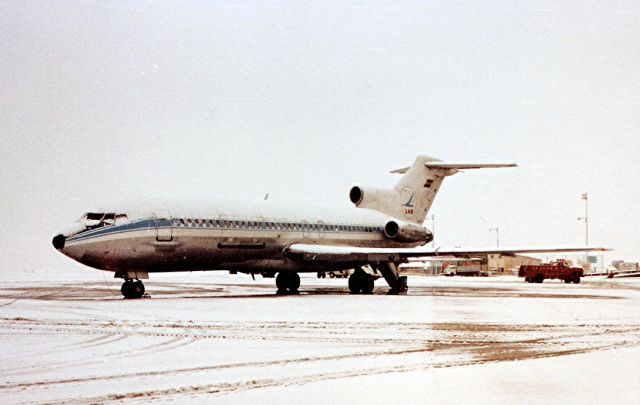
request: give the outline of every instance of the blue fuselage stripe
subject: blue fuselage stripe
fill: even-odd
[[[232,225],[214,226],[208,225],[204,226],[196,224],[192,226],[179,224],[180,220],[174,219],[173,220],[163,219],[148,218],[121,225],[117,225],[107,226],[82,232],[72,236],[67,239],[68,242],[78,242],[112,235],[145,230],[150,230],[171,228],[180,229],[217,230],[221,231],[226,230],[258,231],[269,232],[277,232],[282,233],[287,232],[300,233],[300,232],[317,234],[318,233],[364,233],[379,232],[384,230],[378,226],[364,225],[349,225],[323,224],[323,229],[319,229],[301,228],[304,226],[309,226],[310,224],[295,223],[271,221],[260,221],[258,227],[254,226]],[[225,220],[234,224],[258,222],[249,220]],[[276,227],[270,226],[271,227],[264,226],[267,222],[273,224],[280,224]],[[371,230],[364,230],[360,228],[367,228]],[[290,229],[293,224],[294,229]]]

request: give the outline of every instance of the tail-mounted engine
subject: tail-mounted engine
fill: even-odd
[[[414,243],[420,242],[424,244],[428,243],[433,240],[433,235],[429,230],[422,226],[415,224],[407,223],[400,221],[390,220],[392,221],[387,222],[384,228],[385,236],[393,240],[401,242]]]
[[[377,207],[379,196],[378,197],[379,192],[383,192],[385,191],[374,188],[363,188],[359,186],[353,186],[350,191],[349,196],[350,200],[356,207],[371,208]]]
[[[398,220],[391,220],[385,224],[384,231],[386,237],[395,241],[407,243],[418,243],[425,244],[433,240],[433,234],[427,229],[420,225]],[[385,211],[385,207],[391,199],[389,190],[373,188],[365,188],[358,186],[353,186],[350,191],[349,196],[351,202],[357,207]]]

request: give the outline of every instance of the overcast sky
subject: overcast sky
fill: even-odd
[[[0,215],[3,271],[73,269],[75,265],[52,249],[51,238],[87,208],[162,196],[214,202],[218,197],[260,201],[267,191],[274,202],[347,206],[351,184],[387,185],[398,179],[387,171],[412,164],[416,155],[425,154],[449,161],[516,162],[520,168],[466,172],[447,179],[433,206],[437,246],[494,246],[495,234],[488,229],[499,226],[501,246],[584,244],[584,224],[575,218],[584,215],[583,191],[590,194],[590,243],[616,249],[607,259],[625,258],[636,262],[640,255],[640,3],[634,1],[342,2],[202,2],[62,1],[42,2],[0,1]]]

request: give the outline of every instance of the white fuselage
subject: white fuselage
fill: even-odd
[[[314,215],[294,214],[295,210],[271,209],[265,206],[228,209],[174,209],[127,211],[105,211],[113,214],[113,220],[80,220],[75,231],[65,233],[63,246],[60,251],[75,260],[91,267],[123,274],[134,272],[159,272],[205,270],[232,270],[250,273],[287,271],[310,272],[353,267],[359,263],[310,263],[291,260],[282,254],[285,249],[294,243],[372,247],[412,247],[426,243],[425,241],[408,243],[397,242],[386,236],[384,231],[385,223],[394,219],[376,212],[354,208],[343,211],[316,211]]]

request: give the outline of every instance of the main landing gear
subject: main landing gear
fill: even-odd
[[[348,282],[348,286],[351,294],[372,294],[374,287],[374,277],[367,273],[361,268],[359,266],[349,278]]]
[[[121,292],[124,298],[131,299],[136,299],[140,298],[144,295],[145,291],[145,287],[141,280],[135,280],[127,279],[122,285]]]
[[[297,294],[300,284],[300,279],[299,275],[295,272],[289,271],[279,272],[276,277],[276,285],[278,289],[277,294]]]

